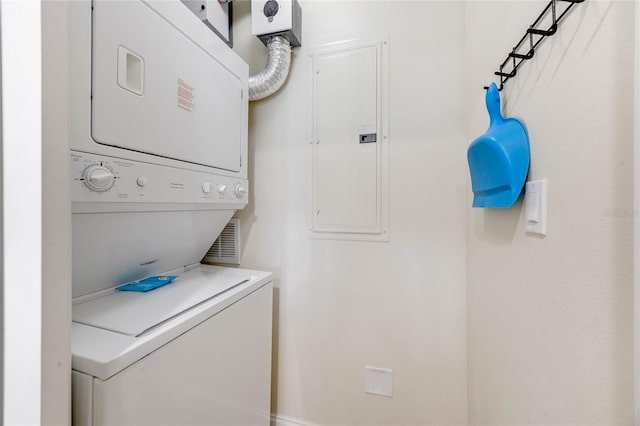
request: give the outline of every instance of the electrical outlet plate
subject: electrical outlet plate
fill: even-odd
[[[392,370],[388,369],[369,366],[365,366],[364,377],[365,375],[365,392],[372,394],[392,397],[393,380],[392,379]]]

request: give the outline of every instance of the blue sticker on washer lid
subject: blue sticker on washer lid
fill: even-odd
[[[139,281],[126,284],[116,288],[117,290],[122,291],[147,292],[158,288],[170,283],[175,280],[179,276],[152,276]]]

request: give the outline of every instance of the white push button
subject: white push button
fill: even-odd
[[[146,186],[148,181],[146,177],[142,176],[137,178],[136,182],[139,187],[144,187]]]
[[[211,191],[211,183],[207,182],[205,182],[202,186],[202,191],[205,193],[210,193]]]

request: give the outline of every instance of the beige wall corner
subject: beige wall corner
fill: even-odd
[[[588,1],[575,7],[556,33],[538,48],[533,59],[519,69],[517,77],[507,83],[503,95],[503,112],[524,120],[531,140],[531,165],[528,180],[548,179],[548,235],[543,238],[525,234],[522,200],[509,210],[473,209],[468,218],[467,286],[469,349],[469,423],[477,425],[512,424],[633,424],[633,295],[632,290],[633,254],[633,83],[634,1]],[[487,124],[482,86],[488,84],[496,67],[543,8],[541,2],[467,2],[466,47],[468,142],[485,131]]]

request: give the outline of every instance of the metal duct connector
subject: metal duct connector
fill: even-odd
[[[288,75],[291,62],[291,46],[289,42],[285,37],[279,36],[274,36],[267,43],[268,54],[266,67],[261,72],[249,78],[248,87],[249,85],[249,101],[259,100],[267,97],[279,90],[286,80]]]

